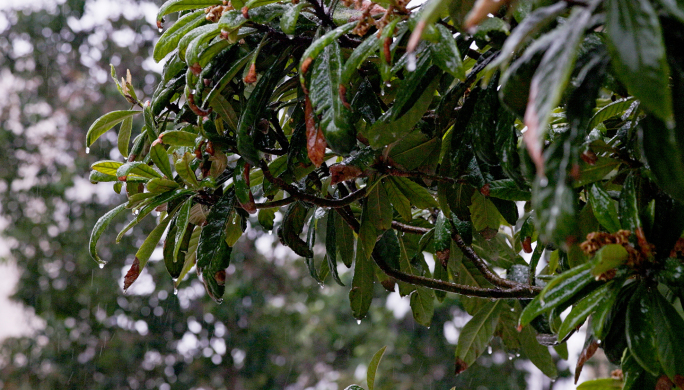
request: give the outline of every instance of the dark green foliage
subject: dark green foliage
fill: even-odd
[[[498,13],[479,4],[465,19],[469,1],[431,0],[417,13],[398,7],[377,10],[383,24],[356,25],[360,10],[325,1],[308,7],[276,2],[234,1],[231,8],[212,7],[204,20],[198,12],[209,4],[199,0],[168,0],[158,17],[178,11],[188,12],[160,38],[154,57],[171,56],[151,105],[138,100],[129,80],[116,83],[127,102],[143,107],[143,123],[128,160],[94,163],[92,181],[125,181],[129,206],[141,212],[122,232],[165,203],[164,223],[172,225],[165,255],[172,278],[181,274],[176,263],[185,247],[183,270],[194,258],[209,294],[219,301],[232,280],[225,280],[231,247],[242,233],[247,214],[260,209],[259,223],[271,230],[278,206],[289,205],[277,230],[282,243],[304,258],[311,277],[323,284],[328,273],[341,285],[337,259],[353,270],[349,297],[353,316],[360,320],[371,312],[376,280],[391,291],[398,280],[400,295],[409,295],[414,320],[428,327],[435,313],[434,298],[445,299],[445,291],[480,297],[460,300],[473,319],[464,327],[456,351],[457,373],[472,365],[495,335],[522,351],[548,376],[558,374],[546,348],[536,343],[534,327],[547,343],[563,342],[590,317],[593,334],[611,361],[622,364],[627,388],[664,374],[675,383],[684,377],[680,357],[668,346],[681,346],[681,337],[673,334],[682,325],[680,270],[684,258],[682,204],[684,197],[684,61],[680,53],[683,9],[679,1],[592,0],[584,2],[520,2]],[[94,121],[86,139],[88,147],[122,121],[119,150],[127,151],[135,109],[111,112]],[[527,276],[502,278],[493,270],[527,264],[517,253],[532,253]],[[95,227],[90,250],[96,258],[95,244],[115,211]],[[138,251],[148,257],[161,228],[157,228]],[[187,226],[200,228],[198,245],[194,252]],[[189,205],[207,216],[189,222]],[[316,246],[326,247],[326,260],[316,259]],[[522,305],[488,298],[530,299]],[[431,271],[425,251],[439,260]],[[536,269],[545,251],[549,266]],[[569,307],[570,315],[562,322],[559,314]],[[174,158],[175,174],[164,153]],[[470,48],[473,41],[488,51]]]

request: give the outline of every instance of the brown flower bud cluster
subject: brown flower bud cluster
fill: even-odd
[[[223,1],[223,5],[216,5],[205,8],[206,20],[213,23],[217,23],[221,17],[223,13],[227,11],[234,10],[234,8],[230,2]]]
[[[684,257],[684,238],[679,238],[676,242],[674,246],[669,255],[669,257],[676,258]]]
[[[625,264],[630,268],[640,270],[645,264],[650,261],[654,254],[654,245],[647,242],[642,234],[637,234],[638,249],[628,240],[634,234],[630,231],[626,230],[620,230],[614,234],[603,232],[592,232],[587,235],[587,240],[581,243],[580,247],[587,256],[592,257],[596,254],[596,252],[604,246],[612,244],[618,244],[623,246],[628,253],[628,258]],[[599,277],[601,280],[604,275],[606,280],[611,279],[613,275],[607,273]]]

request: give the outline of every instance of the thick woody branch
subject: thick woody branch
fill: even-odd
[[[256,210],[257,209],[264,209],[277,207],[281,207],[293,203],[296,199],[292,197],[288,197],[280,200],[263,202],[264,203],[255,203]]]

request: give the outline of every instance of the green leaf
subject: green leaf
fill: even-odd
[[[235,195],[233,191],[229,190],[223,194],[223,195],[210,210],[208,214],[199,239],[197,251],[197,266],[200,271],[207,267],[213,262],[230,255],[230,249],[224,240],[226,235],[225,228],[227,223],[232,214],[235,207]]]
[[[465,71],[456,42],[451,32],[444,25],[436,25],[437,30],[439,33],[440,37],[439,41],[430,45],[430,49],[432,54],[432,59],[434,63],[444,71],[450,74],[456,78],[462,81],[465,79]]]
[[[393,183],[391,180],[383,180],[382,184],[384,188],[387,195],[388,200],[405,221],[411,221],[412,217],[410,201],[405,197]]]
[[[306,2],[302,2],[289,8],[283,15],[280,20],[280,27],[283,33],[291,35],[295,33],[295,30],[299,16],[301,11],[307,4]]]
[[[491,200],[482,195],[479,191],[475,191],[472,196],[471,200],[472,202],[469,208],[471,213],[473,225],[476,231],[480,232],[489,228],[498,231],[501,224],[502,217],[498,210]]]
[[[106,160],[103,161],[99,161],[91,165],[91,169],[98,172],[103,173],[103,174],[116,177],[118,168],[124,164],[122,162]]]
[[[533,326],[525,326],[520,333],[520,343],[525,356],[538,368],[547,376],[553,379],[558,376],[557,368],[547,346],[541,345],[536,338],[536,333],[532,327]]]
[[[191,167],[191,163],[194,157],[191,153],[187,152],[183,156],[175,162],[175,167],[176,171],[183,181],[193,188],[197,188],[199,185],[197,178],[194,171]]]
[[[171,131],[166,131],[160,134],[159,138],[161,139],[162,143],[173,146],[179,146],[194,147],[196,144],[198,135],[194,133],[186,131],[180,130],[169,130]]]
[[[379,350],[375,353],[370,362],[367,371],[367,378],[368,390],[374,390],[375,378],[378,366],[384,354],[387,347],[385,346]]]
[[[418,69],[406,79],[397,93],[398,97],[391,109],[385,112],[381,118],[373,124],[371,128],[366,130],[366,135],[372,147],[377,149],[402,139],[408,135],[422,118],[432,101],[438,84],[437,72],[431,71],[430,62],[426,61],[427,66]],[[419,78],[415,75],[425,75]]]
[[[309,86],[309,96],[316,114],[320,116],[319,124],[328,145],[334,152],[344,155],[349,154],[356,145],[356,130],[351,121],[351,110],[343,102],[339,88],[342,57],[340,46],[336,41],[332,41],[315,60]]]
[[[399,239],[399,270],[404,273],[411,275],[416,275],[419,273],[414,268],[411,262],[408,251],[403,239]],[[415,285],[404,282],[398,281],[400,297],[406,296],[410,294],[418,288]]]
[[[180,18],[169,28],[164,32],[155,45],[153,55],[153,59],[157,62],[161,61],[167,55],[177,48],[178,43],[182,37],[195,28],[206,22],[206,15],[203,8],[185,15]]]
[[[373,295],[374,274],[373,263],[370,257],[365,256],[361,237],[361,235],[357,243],[357,247],[354,271],[351,288],[349,294],[349,298],[353,317],[359,320],[363,319],[369,310]],[[391,239],[391,232],[394,230],[388,230],[380,241]]]
[[[151,179],[158,178],[162,178],[161,174],[145,163],[141,162],[127,162],[122,165],[118,168],[116,172],[116,176],[122,180],[128,176],[133,175]]]
[[[622,291],[620,283],[614,283],[613,288],[609,289],[607,294],[603,296],[598,305],[594,307],[594,313],[592,314],[591,327],[593,333],[597,339],[604,340],[604,330],[608,330],[611,324],[608,321],[609,316],[618,298]]]
[[[599,223],[611,233],[614,233],[620,230],[620,224],[617,213],[617,210],[614,202],[599,183],[592,185],[592,186],[589,192],[589,200],[595,216]]]
[[[625,263],[629,256],[627,251],[621,244],[610,244],[604,246],[596,252],[593,263],[594,265],[591,272],[593,276],[597,278],[602,274],[609,270],[613,269]]]
[[[434,294],[432,290],[424,287],[418,286],[414,292],[410,295],[410,305],[415,321],[424,326],[429,328],[434,312]],[[436,267],[440,267],[440,265],[436,265]]]
[[[124,279],[124,290],[125,292],[138,277],[144,268],[152,253],[154,251],[169,223],[173,219],[171,214],[163,219],[152,231],[145,240],[136,253],[134,262],[131,268],[127,273]]]
[[[626,85],[631,94],[641,101],[645,107],[663,121],[671,124],[673,120],[672,98],[669,89],[669,68],[666,57],[666,52],[661,28],[656,11],[648,0],[609,0],[606,4],[606,20],[607,44],[611,57],[613,67],[620,81]]]
[[[262,118],[262,114],[267,107],[271,95],[281,77],[284,64],[289,57],[290,50],[287,49],[282,51],[281,55],[276,61],[262,76],[257,83],[248,99],[240,118],[237,130],[237,148],[241,156],[253,166],[258,166],[260,161],[259,153],[254,144],[254,139],[251,134],[251,130],[256,128],[256,122]]]
[[[639,214],[639,206],[637,188],[637,177],[633,174],[629,174],[625,180],[619,199],[619,213],[621,225],[623,229],[635,232],[642,226]]]
[[[620,284],[611,281],[593,291],[575,305],[572,310],[563,321],[558,331],[558,338],[559,342],[565,339],[569,333],[580,327],[589,315],[591,315],[594,311],[605,299],[607,297],[611,296],[613,290],[619,290]]]
[[[117,143],[118,149],[122,156],[128,157],[128,153],[130,140],[132,129],[132,117],[127,117],[122,121],[118,135],[118,141]]]
[[[630,108],[635,102],[634,97],[627,97],[629,98],[620,99],[610,103],[598,110],[591,119],[588,126],[588,130],[592,130],[602,123],[606,120],[622,114],[622,113]]]
[[[338,275],[337,266],[337,244],[335,216],[338,213],[332,210],[327,213],[326,222],[326,236],[325,240],[326,254],[326,258],[328,265],[328,267],[336,283],[342,286],[344,286]]]
[[[149,151],[150,158],[163,174],[168,178],[173,178],[173,174],[169,161],[169,157],[166,150],[162,144],[156,144],[150,148],[150,153]]]
[[[94,170],[90,172],[89,177],[89,181],[94,184],[100,182],[114,182],[119,181],[117,177],[112,175],[108,175]]]
[[[380,182],[376,182],[372,187],[367,196],[367,200],[364,208],[367,213],[367,216],[374,225],[377,230],[386,230],[391,228],[393,214],[391,205],[384,187]]]
[[[503,179],[489,182],[489,197],[512,201],[527,201],[531,199],[531,191],[520,189],[514,181],[510,179]]]
[[[586,381],[577,386],[577,390],[614,390],[622,389],[623,382],[619,380],[610,378],[602,378],[598,379]]]
[[[310,44],[301,57],[301,60],[299,66],[299,72],[300,82],[304,87],[305,83],[305,75],[306,73],[303,68],[304,63],[316,58],[326,47],[342,35],[351,31],[357,24],[357,22],[350,22],[328,32]]]
[[[575,6],[566,22],[548,34],[554,37],[532,78],[530,89],[530,96],[525,114],[524,121],[528,128],[526,136],[528,148],[532,152],[539,150],[553,111],[559,104],[569,81],[574,65],[578,49],[587,26],[591,19],[593,9],[597,3],[591,3],[594,5],[580,8]]]
[[[648,116],[639,122],[639,136],[641,139],[643,147],[643,152],[656,179],[661,188],[674,198],[681,202],[684,201],[684,151],[681,147],[682,143],[682,132],[677,130],[681,128],[684,124],[678,123],[677,128],[671,129],[656,118],[651,116]]]
[[[313,252],[306,242],[300,238],[300,235],[303,231],[305,225],[305,221],[309,208],[309,207],[302,202],[298,201],[291,204],[288,208],[283,218],[283,222],[278,230],[278,235],[282,242],[293,250],[297,254],[305,258],[313,258]]]
[[[434,207],[439,207],[439,206],[433,195],[424,187],[407,178],[399,177],[390,177],[389,179],[410,202],[418,208],[422,208],[422,209]]]
[[[106,262],[99,257],[97,253],[96,245],[104,231],[109,225],[113,219],[123,211],[126,207],[126,203],[120,205],[109,211],[101,217],[97,221],[92,230],[89,242],[89,251],[92,258],[100,265],[104,265]]]
[[[195,265],[197,248],[202,228],[200,227],[195,227],[193,231],[190,239],[188,245],[188,249],[184,257],[184,262],[183,267],[177,279],[174,284],[174,287],[177,288],[187,274],[192,268]]]
[[[136,225],[150,213],[158,207],[179,198],[190,195],[193,192],[183,189],[178,189],[166,192],[150,197],[149,200],[145,199],[144,204],[141,204],[136,217],[131,221],[121,230],[117,236],[116,241],[118,243],[126,232]],[[139,194],[147,198],[148,194]],[[129,201],[127,208],[131,206]]]
[[[169,0],[163,3],[158,12],[157,17],[157,21],[161,21],[164,16],[171,13],[185,10],[192,9],[205,8],[210,6],[223,4],[220,0]]]
[[[579,188],[592,183],[602,180],[612,171],[620,166],[621,162],[615,159],[607,157],[601,157],[592,165],[591,165],[583,161],[580,162],[580,179],[573,182],[573,188]]]
[[[97,119],[90,127],[86,135],[86,146],[89,147],[102,135],[119,123],[125,120],[125,119],[141,113],[141,111],[127,110],[121,111],[114,111],[104,115]]]
[[[174,260],[178,258],[179,252],[183,243],[183,238],[186,233],[187,227],[189,223],[190,210],[191,210],[193,203],[193,197],[190,197],[182,203],[177,214],[177,218],[176,222],[177,232],[175,238],[175,244],[173,248],[172,257]]]
[[[674,380],[676,376],[684,376],[684,355],[681,354],[684,349],[684,341],[681,335],[684,328],[684,320],[673,306],[657,291],[652,291],[652,308],[653,306],[657,355],[663,371],[670,379],[676,383],[681,383],[681,379],[678,381]]]
[[[347,268],[351,268],[354,257],[354,247],[355,241],[354,232],[344,219],[336,212],[334,214],[336,238],[336,247],[342,261]]]
[[[680,23],[684,23],[684,3],[680,0],[658,0],[658,2],[670,15],[679,20]]]
[[[505,66],[509,63],[519,49],[525,45],[529,40],[544,29],[551,23],[556,21],[557,17],[567,9],[567,4],[564,2],[559,2],[549,6],[538,8],[524,18],[513,30],[504,43],[499,55],[489,64],[485,71],[485,82],[487,82],[498,66],[503,71]]]
[[[628,305],[626,319],[626,334],[627,344],[633,358],[647,371],[652,375],[657,376],[660,374],[660,367],[656,345],[656,329],[654,324],[655,318],[658,314],[657,309],[653,304],[650,295],[654,293],[649,291],[645,283],[641,283],[632,297]]]
[[[150,179],[146,184],[147,190],[151,193],[162,193],[176,189],[180,187],[178,183],[172,180],[162,178]]]
[[[501,310],[505,305],[502,300],[497,300],[493,302],[488,301],[476,312],[468,323],[462,328],[456,349],[456,374],[460,373],[472,365],[476,360],[484,351],[489,343],[494,334]]]
[[[279,208],[273,207],[275,208],[260,209],[258,213],[258,219],[259,223],[265,231],[271,231],[274,227],[274,221],[275,215]]]
[[[524,326],[528,324],[539,315],[546,312],[570,299],[587,285],[594,280],[591,271],[592,263],[588,262],[582,265],[565,272],[550,281],[538,296],[533,299],[525,308],[521,314],[519,321],[519,326]]]

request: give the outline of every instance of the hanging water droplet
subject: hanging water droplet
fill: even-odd
[[[132,213],[134,214],[132,215],[137,215],[139,214],[139,210],[138,209],[134,209]]]
[[[361,324],[361,320],[357,320],[357,324],[360,325]]]
[[[408,71],[412,72],[416,70],[416,57],[414,53],[410,53],[408,57],[407,68]]]
[[[103,269],[105,265],[105,263],[99,263],[98,265],[100,269]]]
[[[318,283],[320,288],[323,289],[325,286],[323,283]]]
[[[163,31],[163,28],[158,28],[158,32],[161,33],[163,33],[164,29]]]
[[[88,148],[87,146],[85,149],[86,154],[89,154],[90,150],[89,146]]]
[[[491,354],[492,352],[492,347],[490,346],[489,345],[487,351],[488,349],[488,354]]]
[[[178,288],[174,285],[173,291],[174,295],[178,295]]]
[[[271,230],[269,230],[268,233],[270,235],[272,235],[273,231]]]
[[[223,302],[223,298],[218,298],[220,299],[216,299],[215,301],[217,304],[221,304]]]
[[[546,187],[548,185],[548,181],[547,177],[543,176],[545,177],[540,178],[539,181],[539,186],[542,187]]]

